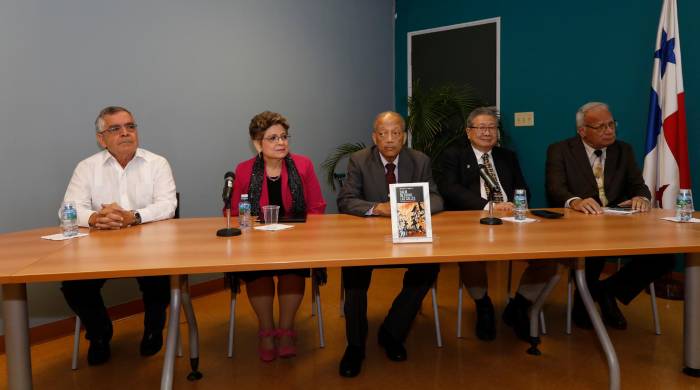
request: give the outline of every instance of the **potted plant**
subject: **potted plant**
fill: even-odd
[[[466,120],[470,112],[475,108],[484,105],[477,93],[473,88],[467,85],[458,87],[450,85],[423,90],[417,82],[413,90],[413,95],[408,98],[408,115],[406,123],[410,146],[428,155],[431,159],[436,176],[440,174],[440,159],[443,151],[456,141],[463,139]],[[336,191],[336,181],[340,177],[335,171],[340,161],[351,154],[366,147],[363,142],[346,143],[339,146],[326,159],[322,164],[328,185]]]

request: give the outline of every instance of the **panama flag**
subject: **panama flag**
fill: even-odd
[[[647,128],[645,156],[643,173],[644,179],[652,194],[652,205],[667,209],[675,207],[675,201],[679,188],[690,188],[690,178],[684,91],[682,74],[680,42],[677,15],[676,0],[664,0],[657,35],[656,42]]]

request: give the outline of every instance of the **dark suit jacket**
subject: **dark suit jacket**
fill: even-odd
[[[348,162],[346,178],[337,198],[338,209],[342,213],[363,216],[375,204],[389,201],[388,195],[389,191],[386,181],[385,171],[376,146],[372,146],[359,151],[352,154]],[[399,183],[428,182],[429,186],[431,212],[435,213],[443,209],[443,201],[432,178],[432,172],[429,158],[421,152],[403,147],[399,155],[397,180]]]
[[[451,147],[445,151],[443,158],[443,176],[439,183],[439,189],[445,200],[446,210],[482,210],[488,202],[487,199],[482,198],[478,162],[471,144],[467,141]],[[491,152],[494,166],[503,192],[507,195],[509,200],[513,201],[515,189],[526,189],[529,199],[530,193],[525,181],[516,155],[512,151],[499,147],[494,147]]]
[[[572,197],[593,198],[600,203],[597,186],[582,139],[578,135],[563,141],[550,145],[547,152],[546,171],[546,188],[549,202],[552,207],[564,207],[566,201]],[[637,165],[634,157],[634,153],[630,145],[621,141],[616,141],[607,147],[604,171],[604,190],[610,206],[616,205],[635,196],[650,198],[650,192],[643,179],[641,171]]]

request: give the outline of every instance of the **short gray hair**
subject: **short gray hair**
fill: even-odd
[[[95,121],[95,128],[97,133],[103,132],[104,122],[104,117],[106,116],[115,114],[121,112],[125,112],[129,114],[133,119],[133,115],[130,111],[123,107],[117,106],[109,106],[102,109],[98,115]]]
[[[495,106],[481,107],[476,108],[468,115],[466,123],[468,128],[473,125],[473,121],[477,116],[484,115],[490,116],[496,119],[496,121],[500,123],[500,114],[498,110]]]
[[[588,102],[579,108],[576,113],[576,127],[577,129],[584,126],[584,118],[586,113],[591,110],[595,108],[602,107],[609,111],[610,111],[609,105],[605,103],[601,102]]]

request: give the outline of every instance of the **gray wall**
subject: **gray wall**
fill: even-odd
[[[2,206],[0,210],[0,233],[58,224],[56,212],[75,164],[98,150],[94,136],[93,121],[98,111],[105,105],[124,105],[132,110],[140,127],[141,146],[165,156],[171,162],[181,200],[181,216],[186,217],[220,215],[223,172],[234,169],[236,163],[253,156],[246,128],[252,115],[269,108],[288,116],[293,137],[291,151],[309,156],[316,164],[317,175],[321,176],[320,163],[339,143],[362,140],[368,142],[373,116],[380,111],[393,108],[393,0],[228,0],[183,1],[179,0],[133,0],[114,2],[103,0],[27,0],[3,2],[0,8],[0,180],[2,184]],[[67,309],[55,284],[30,285],[30,310],[33,324],[67,316]],[[135,283],[119,281],[106,288],[107,301],[111,304],[135,298]],[[323,183],[328,212],[336,212],[334,193]]]

